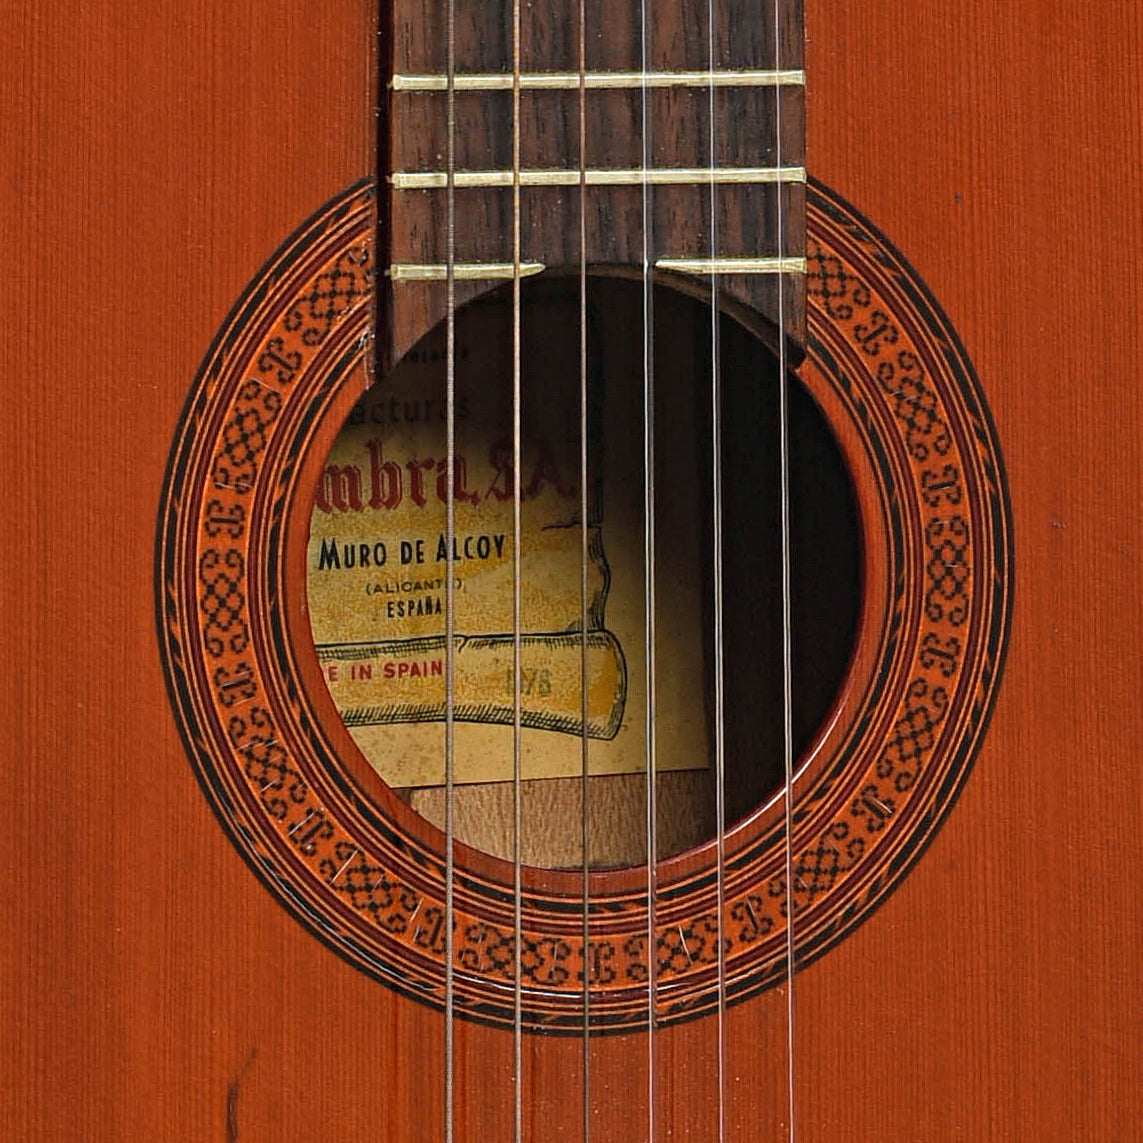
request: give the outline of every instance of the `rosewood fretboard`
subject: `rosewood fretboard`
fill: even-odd
[[[624,0],[563,0],[521,5],[517,47],[512,3],[455,0],[452,69],[455,300],[461,304],[513,274],[515,202],[520,210],[520,265],[522,274],[587,266],[640,271],[648,261],[660,278],[673,274],[683,290],[704,293],[716,272],[722,304],[745,307],[777,329],[779,274],[784,282],[782,319],[795,348],[804,341],[804,91],[801,0],[780,0],[780,12],[745,0],[667,0],[647,10]],[[389,267],[382,303],[383,361],[396,360],[447,311],[449,107],[448,0],[396,0],[382,39],[380,265]]]

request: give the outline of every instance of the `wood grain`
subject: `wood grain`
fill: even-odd
[[[172,434],[193,373],[229,307],[261,263],[302,218],[370,167],[371,5],[362,1],[289,9],[248,0],[224,6],[195,1],[160,9],[91,0],[65,9],[9,1],[1,24],[4,173],[0,219],[9,304],[2,331],[8,413],[1,464],[14,509],[4,515],[3,704],[7,787],[0,1097],[10,1139],[438,1139],[438,1019],[345,966],[280,908],[235,854],[193,780],[164,692],[152,617],[155,513]],[[1131,4],[1092,9],[1071,0],[938,7],[884,0],[858,7],[808,3],[808,165],[894,237],[955,322],[988,393],[1005,451],[1016,532],[1016,618],[1000,701],[968,788],[929,852],[876,917],[795,980],[797,1127],[801,1141],[1143,1139],[1138,1091],[1143,1055],[1139,1001],[1143,800],[1134,766],[1141,716],[1139,493],[1143,486],[1138,350],[1143,15]],[[731,1012],[733,1139],[783,1139],[784,995],[777,990]],[[634,1138],[644,1116],[642,1062],[606,1038],[593,1045],[594,1139]],[[511,1042],[505,1035],[462,1024],[459,1045],[465,1122],[508,1119]],[[712,1115],[712,1082],[688,1067],[710,1026],[693,1023],[663,1034],[659,1059],[676,1138],[697,1137]],[[578,1044],[529,1039],[527,1138],[543,1140],[551,1106],[577,1088]]]
[[[1101,10],[1098,21],[1080,4],[1021,3],[1007,8],[808,5],[809,162],[815,174],[854,200],[903,249],[956,324],[989,397],[1005,453],[1015,526],[1015,615],[998,708],[965,792],[934,844],[898,893],[865,927],[797,980],[799,1108],[803,1139],[1139,1139],[1143,1131],[1138,1083],[1143,1041],[1135,983],[1143,962],[1138,831],[1143,803],[1133,764],[1140,727],[1140,547],[1135,499],[1143,483],[1137,318],[1143,285],[1134,263],[1143,242],[1139,221],[1139,135],[1141,16],[1131,5]],[[1094,122],[1122,123],[1099,156],[1080,142],[1084,160],[1056,167],[1052,154],[1061,137],[1077,142]]]

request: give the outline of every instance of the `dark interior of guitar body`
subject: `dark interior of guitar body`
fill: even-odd
[[[586,303],[586,367],[582,367],[579,277],[544,277],[521,284],[520,350],[522,511],[521,624],[530,642],[524,657],[524,775],[519,826],[523,859],[530,864],[575,868],[584,861],[582,816],[587,815],[588,860],[598,868],[647,860],[647,725],[654,724],[656,848],[663,857],[700,843],[715,834],[716,682],[714,411],[711,362],[717,360],[721,448],[722,666],[726,823],[741,820],[780,790],[784,776],[782,532],[778,364],[773,353],[739,322],[720,314],[714,347],[710,304],[658,285],[651,295],[653,338],[645,347],[643,284],[619,277],[590,277]],[[467,459],[455,490],[471,499],[457,518],[456,536],[479,535],[504,536],[494,615],[479,600],[479,577],[457,565],[456,633],[496,639],[504,687],[497,704],[467,704],[457,690],[456,746],[492,768],[468,768],[453,793],[456,835],[488,852],[510,857],[516,825],[512,769],[512,587],[512,472],[513,298],[507,286],[462,309],[456,318],[456,452]],[[851,480],[833,432],[812,396],[791,373],[788,404],[793,756],[803,758],[837,697],[853,650],[862,593],[860,525]],[[407,466],[445,455],[445,331],[438,327],[358,404],[342,435],[380,433],[373,447]],[[585,613],[591,638],[619,664],[617,695],[589,725],[586,754],[591,772],[583,802],[583,718],[545,719],[541,653],[583,679],[578,643]],[[405,729],[397,717],[358,742],[385,779],[424,816],[443,825],[446,794],[438,778],[406,784],[385,766],[405,749],[405,730],[444,751],[440,703]],[[653,643],[655,700],[648,720],[646,504],[653,503]],[[362,522],[395,550],[411,526],[379,511]],[[437,496],[419,527],[431,546],[446,527],[446,505]],[[652,368],[653,468],[647,479],[644,363]],[[375,634],[367,621],[354,636],[402,638],[391,612]],[[404,634],[444,636],[442,614]],[[587,481],[580,484],[582,423],[587,422]],[[581,573],[586,502],[589,576]],[[564,762],[546,770],[543,759],[557,752]]]

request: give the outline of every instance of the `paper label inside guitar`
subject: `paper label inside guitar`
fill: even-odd
[[[623,304],[587,315],[592,348],[586,407],[582,407],[578,322],[568,320],[567,298],[532,298],[523,325],[521,361],[521,492],[519,582],[520,712],[524,777],[578,776],[582,769],[584,714],[591,774],[633,773],[645,769],[645,678],[644,471],[637,296],[621,291]],[[443,785],[448,551],[445,329],[434,331],[359,402],[334,445],[316,496],[307,563],[311,621],[325,680],[350,733],[390,787]],[[513,772],[515,586],[512,303],[500,294],[463,310],[457,321],[453,538],[455,774],[458,783],[510,780]],[[705,769],[709,755],[704,696],[704,626],[700,460],[695,431],[695,376],[659,387],[657,415],[670,428],[671,452],[657,467],[656,585],[673,603],[656,611],[657,636],[671,651],[656,662],[658,769]],[[581,481],[581,421],[586,414],[591,445],[587,482]],[[690,363],[682,358],[669,370],[683,378]]]

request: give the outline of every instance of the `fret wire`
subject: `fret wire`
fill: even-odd
[[[712,173],[710,168],[593,168],[583,172],[576,169],[522,169],[518,174],[520,185],[526,187],[553,186],[578,186],[583,175],[588,186],[669,185],[746,184],[805,183],[808,175],[804,166],[768,166],[764,167],[716,167]],[[454,186],[459,189],[513,187],[517,176],[513,170],[460,170],[454,172]],[[447,171],[400,171],[389,175],[394,191],[443,189],[447,183]]]
[[[657,72],[623,71],[586,73],[582,86],[588,90],[602,90],[677,87],[766,87],[805,86],[805,72],[799,69],[779,70],[770,69],[712,70],[705,71],[661,71]],[[580,72],[521,73],[519,86],[523,90],[580,90]],[[510,91],[514,85],[514,73],[463,73],[455,76],[455,91]],[[446,77],[436,74],[399,74],[392,77],[390,85],[395,92],[422,93],[442,91],[447,87]]]
[[[806,272],[807,266],[805,256],[776,256],[774,257],[750,258],[720,257],[711,259],[661,258],[656,261],[656,268],[681,273],[716,275],[789,274],[801,274]]]
[[[455,281],[510,280],[515,272],[513,263],[454,263],[452,265],[452,276]],[[420,264],[396,263],[387,268],[386,274],[395,282],[442,281],[447,280],[449,267],[447,263]],[[541,262],[522,262],[520,269],[520,277],[528,277],[542,272],[546,267]]]

